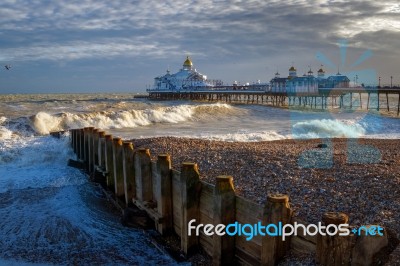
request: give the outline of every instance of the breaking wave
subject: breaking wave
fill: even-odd
[[[330,138],[339,137],[356,138],[365,135],[366,131],[360,124],[343,121],[327,119],[322,119],[320,120],[312,120],[308,121],[298,122],[294,124],[292,130],[293,138],[305,139],[314,138]]]
[[[253,132],[249,133],[245,132],[239,132],[223,134],[205,134],[191,135],[183,136],[181,137],[196,138],[219,141],[236,142],[251,142],[268,141],[279,140],[288,138],[288,137],[280,134],[275,131],[262,131],[258,132]]]
[[[53,131],[60,131],[75,128],[80,128],[90,126],[104,129],[125,128],[133,128],[143,126],[147,126],[156,123],[178,123],[188,121],[197,121],[214,119],[229,115],[239,115],[246,112],[245,110],[233,107],[229,105],[216,103],[218,104],[188,105],[183,105],[155,107],[152,109],[115,111],[106,111],[82,113],[77,113],[65,112],[56,114],[52,114],[42,111],[29,117],[24,117],[8,120],[3,116],[0,120],[0,139],[11,137],[13,133],[24,136],[37,135],[46,135]]]

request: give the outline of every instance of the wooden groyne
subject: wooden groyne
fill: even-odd
[[[361,87],[349,88],[329,88],[319,89],[318,93],[305,93],[281,92],[261,90],[251,90],[251,87],[247,88],[244,86],[239,89],[234,90],[230,87],[205,90],[200,90],[196,88],[183,91],[149,90],[149,99],[158,100],[195,100],[213,102],[217,101],[231,103],[260,104],[264,104],[273,106],[306,107],[316,109],[323,109],[334,108],[349,109],[358,108],[368,110],[385,110],[390,111],[390,107],[389,96],[397,96],[396,105],[396,110],[398,117],[400,114],[400,87],[390,88],[365,88]],[[374,94],[377,100],[375,105],[371,105],[371,99]],[[365,95],[367,99],[363,102],[362,95]]]
[[[234,180],[233,176],[217,176],[214,184],[203,182],[197,164],[193,162],[184,162],[179,169],[172,169],[172,157],[167,154],[159,154],[156,161],[151,159],[150,150],[145,148],[135,149],[133,142],[126,142],[103,131],[92,127],[87,127],[82,129],[70,129],[71,145],[78,160],[92,176],[96,176],[113,194],[120,207],[124,209],[133,204],[147,213],[154,222],[156,230],[162,235],[174,234],[179,237],[181,249],[187,256],[201,248],[211,257],[214,265],[228,265],[235,263],[250,265],[276,265],[291,250],[293,254],[311,254],[320,265],[372,265],[374,256],[387,246],[388,238],[386,232],[383,237],[359,236],[352,234],[348,236],[308,235],[301,234],[290,237],[283,241],[281,237],[255,235],[251,240],[247,241],[245,235],[228,236],[208,235],[203,226],[198,237],[193,231],[189,234],[189,222],[195,219],[194,225],[239,223],[252,225],[260,223],[264,225],[283,223],[281,225],[298,223],[309,224],[295,218],[289,204],[289,196],[281,194],[267,195],[267,201],[263,206],[235,194]],[[323,225],[347,223],[349,217],[342,213],[325,213],[321,218]]]

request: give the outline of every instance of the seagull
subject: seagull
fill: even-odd
[[[11,65],[6,65],[4,66],[6,70],[10,70],[11,69]]]

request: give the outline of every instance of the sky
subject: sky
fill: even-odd
[[[187,55],[191,57],[195,68],[210,79],[218,79],[227,84],[237,81],[242,83],[255,81],[268,82],[277,71],[283,76],[288,75],[288,69],[293,64],[301,76],[311,68],[315,73],[322,65],[327,73],[335,74],[338,70],[354,81],[355,73],[359,73],[358,82],[375,83],[379,75],[383,83],[389,84],[392,75],[394,84],[400,84],[400,3],[396,0],[375,1],[275,0],[203,0],[199,1],[181,0],[115,0],[111,1],[99,0],[1,0],[0,5],[0,93],[134,92],[143,92],[154,83],[154,77],[164,74],[168,68],[173,73],[180,69]],[[10,70],[5,70],[4,65],[12,65]]]

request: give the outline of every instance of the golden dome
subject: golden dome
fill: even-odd
[[[290,71],[296,71],[296,69],[293,65],[289,70]]]
[[[318,73],[324,73],[325,72],[321,67],[318,71]]]
[[[190,61],[189,57],[188,55],[185,61],[184,60],[183,66],[189,66],[189,67],[193,66],[193,64],[191,60]]]

